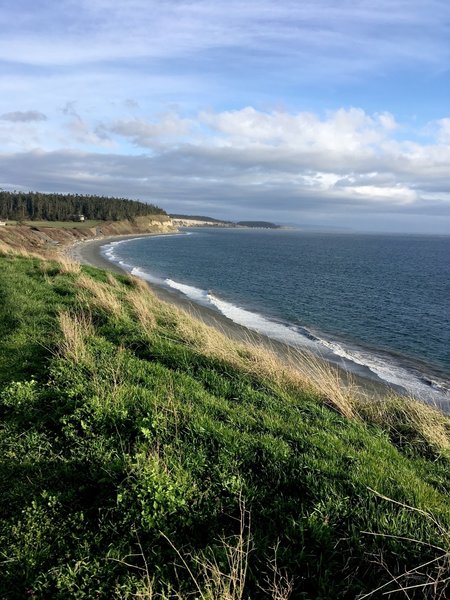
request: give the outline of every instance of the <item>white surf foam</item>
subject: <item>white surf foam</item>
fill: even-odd
[[[234,322],[278,341],[297,347],[306,347],[310,348],[314,345],[312,341],[305,336],[298,333],[296,329],[269,319],[257,313],[249,311],[240,307],[220,299],[212,294],[208,294],[208,298],[212,306],[219,310],[225,316]]]
[[[381,379],[393,385],[399,386],[403,388],[413,395],[425,400],[439,400],[444,394],[450,401],[450,390],[443,381],[431,380],[426,381],[419,373],[415,373],[399,364],[395,358],[387,355],[383,356],[374,352],[367,352],[362,349],[353,347],[351,348],[346,347],[342,344],[321,339],[320,343],[331,350],[335,354],[349,361],[368,368]]]
[[[165,280],[152,275],[146,271],[142,269],[136,267],[132,267],[130,271],[131,274],[157,286],[165,286]]]
[[[130,239],[120,240],[111,242],[100,247],[100,253],[108,260],[119,265],[126,270],[129,271],[134,267],[126,263],[120,259],[116,252],[117,246],[133,241],[140,238],[132,238]]]
[[[165,279],[165,283],[171,288],[176,290],[182,293],[192,300],[199,303],[204,304],[208,304],[208,291],[204,290],[169,279]]]

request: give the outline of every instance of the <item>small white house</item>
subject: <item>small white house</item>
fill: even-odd
[[[1,220],[0,221],[0,226],[6,226],[6,222]]]

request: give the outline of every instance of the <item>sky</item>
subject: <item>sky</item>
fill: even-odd
[[[171,212],[238,220],[251,219],[337,230],[450,234],[450,3],[446,0],[139,0],[0,0],[0,189],[87,193],[125,197],[152,202]]]

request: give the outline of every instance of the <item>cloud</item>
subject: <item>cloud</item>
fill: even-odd
[[[104,130],[118,135],[130,139],[134,145],[142,147],[148,147],[159,146],[161,141],[167,138],[178,138],[187,136],[192,130],[193,124],[191,120],[182,118],[174,113],[167,113],[152,121],[135,118],[131,120],[118,120],[109,125],[103,125]]]
[[[17,111],[5,113],[0,116],[0,120],[8,121],[18,123],[38,122],[47,120],[47,116],[39,111],[33,110],[27,111]]]
[[[436,131],[436,136],[439,143],[444,144],[450,144],[450,118],[447,117],[439,120],[434,124]]]
[[[212,0],[181,0],[170,2],[155,0],[131,0],[125,4],[113,0],[64,0],[57,4],[46,2],[36,12],[32,3],[7,1],[3,11],[4,26],[0,43],[0,56],[7,61],[32,65],[83,65],[105,61],[149,58],[154,59],[169,59],[189,57],[212,51],[225,52],[238,49],[242,58],[259,56],[261,60],[276,56],[289,60],[302,60],[302,68],[312,74],[323,69],[327,61],[349,73],[381,65],[391,68],[398,64],[407,65],[414,61],[421,64],[446,66],[449,56],[446,29],[450,14],[450,6],[443,0],[430,0],[425,4],[419,0],[399,0],[395,2],[364,0],[357,2],[330,2],[326,0],[284,0],[276,3],[271,0],[229,0],[225,3]],[[17,23],[14,29],[7,27],[11,23]]]
[[[69,121],[66,126],[68,132],[70,136],[70,141],[73,146],[75,141],[78,144],[85,146],[106,147],[110,147],[114,145],[111,139],[105,131],[100,127],[98,127],[93,130],[78,115]]]
[[[154,202],[176,212],[208,212],[213,216],[274,218],[274,210],[279,214],[278,220],[300,222],[305,218],[350,223],[359,222],[365,214],[369,224],[383,221],[388,225],[392,214],[415,220],[415,227],[420,227],[419,215],[428,215],[429,224],[433,219],[437,231],[450,231],[450,175],[448,168],[450,157],[450,144],[444,144],[442,134],[448,122],[444,120],[435,131],[435,139],[425,143],[396,138],[402,128],[393,115],[384,112],[370,114],[359,108],[344,108],[320,114],[311,112],[261,111],[248,107],[236,111],[204,112],[188,118],[174,111],[148,117],[97,122],[83,117],[69,104],[65,125],[72,148],[49,152],[38,150],[2,154],[2,187],[38,189],[48,191],[92,192],[138,198]],[[90,150],[74,151],[75,143]],[[134,144],[134,153],[129,153],[127,143]]]
[[[76,109],[76,106],[77,102],[75,101],[67,101],[61,109],[62,113],[67,116],[71,116],[77,119],[81,119],[81,118]]]
[[[264,113],[251,107],[240,110],[215,114],[202,113],[199,118],[210,127],[225,136],[224,143],[246,147],[251,144],[268,144],[272,146],[283,146],[300,150],[304,149],[337,152],[342,154],[358,152],[382,141],[388,132],[396,127],[394,116],[387,113],[371,116],[358,108],[342,109],[329,113],[324,119],[313,113],[302,113],[292,114],[285,112]]]

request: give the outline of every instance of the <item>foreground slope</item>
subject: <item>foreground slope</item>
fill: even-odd
[[[434,598],[445,597],[448,574],[450,508],[448,496],[449,474],[449,419],[414,402],[391,399],[365,406],[335,388],[335,376],[324,371],[296,372],[263,350],[234,342],[158,300],[137,280],[67,263],[10,254],[4,249],[0,262],[0,451],[1,463],[0,588],[4,598],[192,598],[354,598],[363,597]]]

